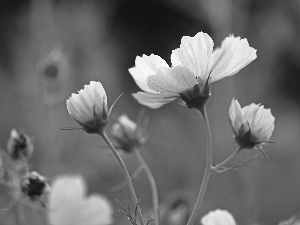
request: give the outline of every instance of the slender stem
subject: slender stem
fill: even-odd
[[[213,170],[217,171],[217,170],[221,168],[228,162],[236,155],[240,152],[241,148],[239,147],[237,147],[235,151],[233,153],[220,163],[213,167]]]
[[[152,199],[154,211],[155,217],[155,225],[159,225],[160,224],[160,220],[159,203],[158,192],[156,182],[152,173],[141,154],[140,149],[135,149],[135,151],[134,151],[137,158],[137,159],[142,166],[146,174],[150,184],[152,195]]]
[[[141,210],[135,192],[130,176],[126,167],[122,159],[117,151],[107,136],[104,132],[100,133],[100,134],[106,143],[112,151],[116,158],[118,162],[121,167],[127,183],[128,187],[129,188],[132,200],[135,206],[137,206],[138,210],[138,217],[141,225],[144,225],[144,222]]]
[[[213,158],[212,151],[212,140],[210,127],[205,105],[203,105],[203,107],[197,110],[202,116],[204,121],[205,127],[205,131],[207,142],[207,146],[206,165],[201,185],[197,199],[191,215],[188,221],[187,225],[193,225],[199,212],[205,193],[208,183],[210,176],[212,173],[212,162]]]

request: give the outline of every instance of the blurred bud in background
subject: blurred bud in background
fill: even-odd
[[[170,195],[167,199],[161,206],[161,218],[162,224],[167,225],[183,225],[187,224],[190,215],[190,211],[188,195],[184,193],[180,192],[175,192]]]
[[[11,129],[10,137],[7,144],[7,152],[10,157],[13,161],[25,161],[27,162],[30,158],[34,150],[33,140],[34,139],[30,137],[23,131],[19,131],[15,129]]]
[[[118,143],[120,148],[126,152],[129,153],[133,151],[133,150],[137,148],[138,149],[145,141],[143,135],[144,137],[144,129],[141,124],[138,124],[129,119],[129,117],[125,114],[121,114],[123,115],[119,116],[118,121],[112,126],[111,133]]]
[[[34,203],[39,203],[43,206],[45,206],[47,201],[47,195],[50,190],[50,187],[47,182],[45,177],[41,176],[41,175],[34,171],[31,171],[22,179],[21,184],[21,191],[24,197]]]
[[[67,80],[69,76],[69,64],[67,56],[63,52],[60,48],[54,48],[45,58],[40,61],[37,68],[41,80],[42,96],[43,100],[46,105],[54,105],[60,102],[64,101],[67,95],[64,85]]]

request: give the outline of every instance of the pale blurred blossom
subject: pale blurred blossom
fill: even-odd
[[[201,221],[202,225],[236,225],[236,223],[234,217],[228,211],[219,209],[216,209],[216,210],[209,212],[209,213],[202,217]]]
[[[53,182],[52,186],[52,190],[49,197],[48,218],[51,225],[107,225],[112,223],[113,221],[112,215],[113,211],[111,204],[105,196],[100,194],[94,194],[87,197],[86,195],[87,193],[86,186],[85,182],[81,176],[77,176],[60,176],[56,178]]]

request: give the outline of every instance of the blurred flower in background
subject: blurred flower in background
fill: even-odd
[[[40,78],[42,90],[42,95],[44,103],[49,106],[54,105],[61,102],[65,100],[66,94],[66,88],[64,88],[65,84],[70,76],[70,72],[69,63],[67,57],[60,48],[54,48],[45,58],[38,63],[37,70],[38,74],[40,74]]]
[[[59,176],[55,178],[52,184],[52,190],[49,197],[49,202],[48,215],[49,221],[51,225],[107,225],[113,223],[112,213],[113,215],[113,210],[108,200],[104,195],[96,194],[90,195],[89,197],[85,196],[87,193],[86,186],[85,182],[82,177],[77,175],[71,176]]]
[[[215,210],[210,212],[204,216],[202,217],[201,221],[202,225],[236,225],[236,223],[232,215],[228,211],[224,210],[217,209]]]
[[[40,205],[44,207],[47,205],[47,198],[50,191],[50,187],[48,183],[47,182],[46,178],[39,174],[35,171],[30,171],[26,176],[22,178],[21,185],[21,191],[23,195],[24,198],[34,203],[38,203],[38,205]]]

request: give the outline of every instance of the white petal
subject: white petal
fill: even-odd
[[[231,102],[231,104],[229,110],[229,117],[233,127],[237,133],[243,122],[242,112],[241,107],[239,103],[236,99],[233,98]]]
[[[188,88],[193,88],[197,83],[197,79],[193,73],[188,69],[184,67],[180,66],[176,66],[171,69],[172,71],[172,78],[168,78],[173,81],[174,85],[175,84],[183,90],[190,89]]]
[[[207,80],[206,79],[208,75],[207,73],[210,60],[213,49],[213,45],[214,45],[213,41],[209,35],[205,33],[199,32],[193,37],[185,36],[182,38],[180,48],[176,49],[172,51],[171,60],[173,67],[177,66],[181,66],[185,67],[191,71],[195,76],[199,77],[203,80]]]
[[[78,121],[80,121],[80,114],[76,108],[75,108],[72,100],[74,99],[70,98],[69,98],[66,103],[67,103],[67,109],[71,117]]]
[[[144,55],[141,57],[137,56],[135,62],[135,67],[130,68],[129,71],[136,83],[143,91],[151,93],[156,93],[148,87],[147,82],[148,77],[152,75],[156,75],[158,71],[159,70],[163,68],[169,68],[168,64],[160,57],[156,55],[152,54],[150,56]]]
[[[217,49],[213,54],[212,58],[210,72],[211,70],[211,82],[217,81],[225,77],[233,75],[240,71],[240,70],[246,66],[256,58],[256,50],[249,46],[247,39],[241,39],[238,37],[229,36],[222,42],[221,49]]]
[[[157,75],[152,75],[148,77],[147,82],[149,88],[160,93],[180,93],[187,89],[192,88],[197,84],[197,80],[193,73],[186,68],[179,66],[177,66],[173,68],[165,68],[158,71]]]
[[[261,130],[261,141],[269,141],[272,134],[274,130],[275,126],[274,121],[275,123],[275,118],[272,114],[270,109],[266,109],[264,112],[265,116],[263,121],[261,121],[263,124]]]
[[[137,92],[139,93],[132,94],[135,99],[141,104],[153,109],[156,109],[162,107],[162,106],[175,100],[179,97],[179,94],[159,93],[154,94],[142,92]]]
[[[210,212],[203,217],[202,216],[201,223],[204,225],[236,225],[236,223],[233,217],[228,211],[224,210],[216,209],[218,210],[212,211]]]
[[[250,126],[252,122],[252,121],[254,118],[259,108],[259,105],[253,103],[249,105],[242,108],[243,119],[243,123],[249,123]]]

